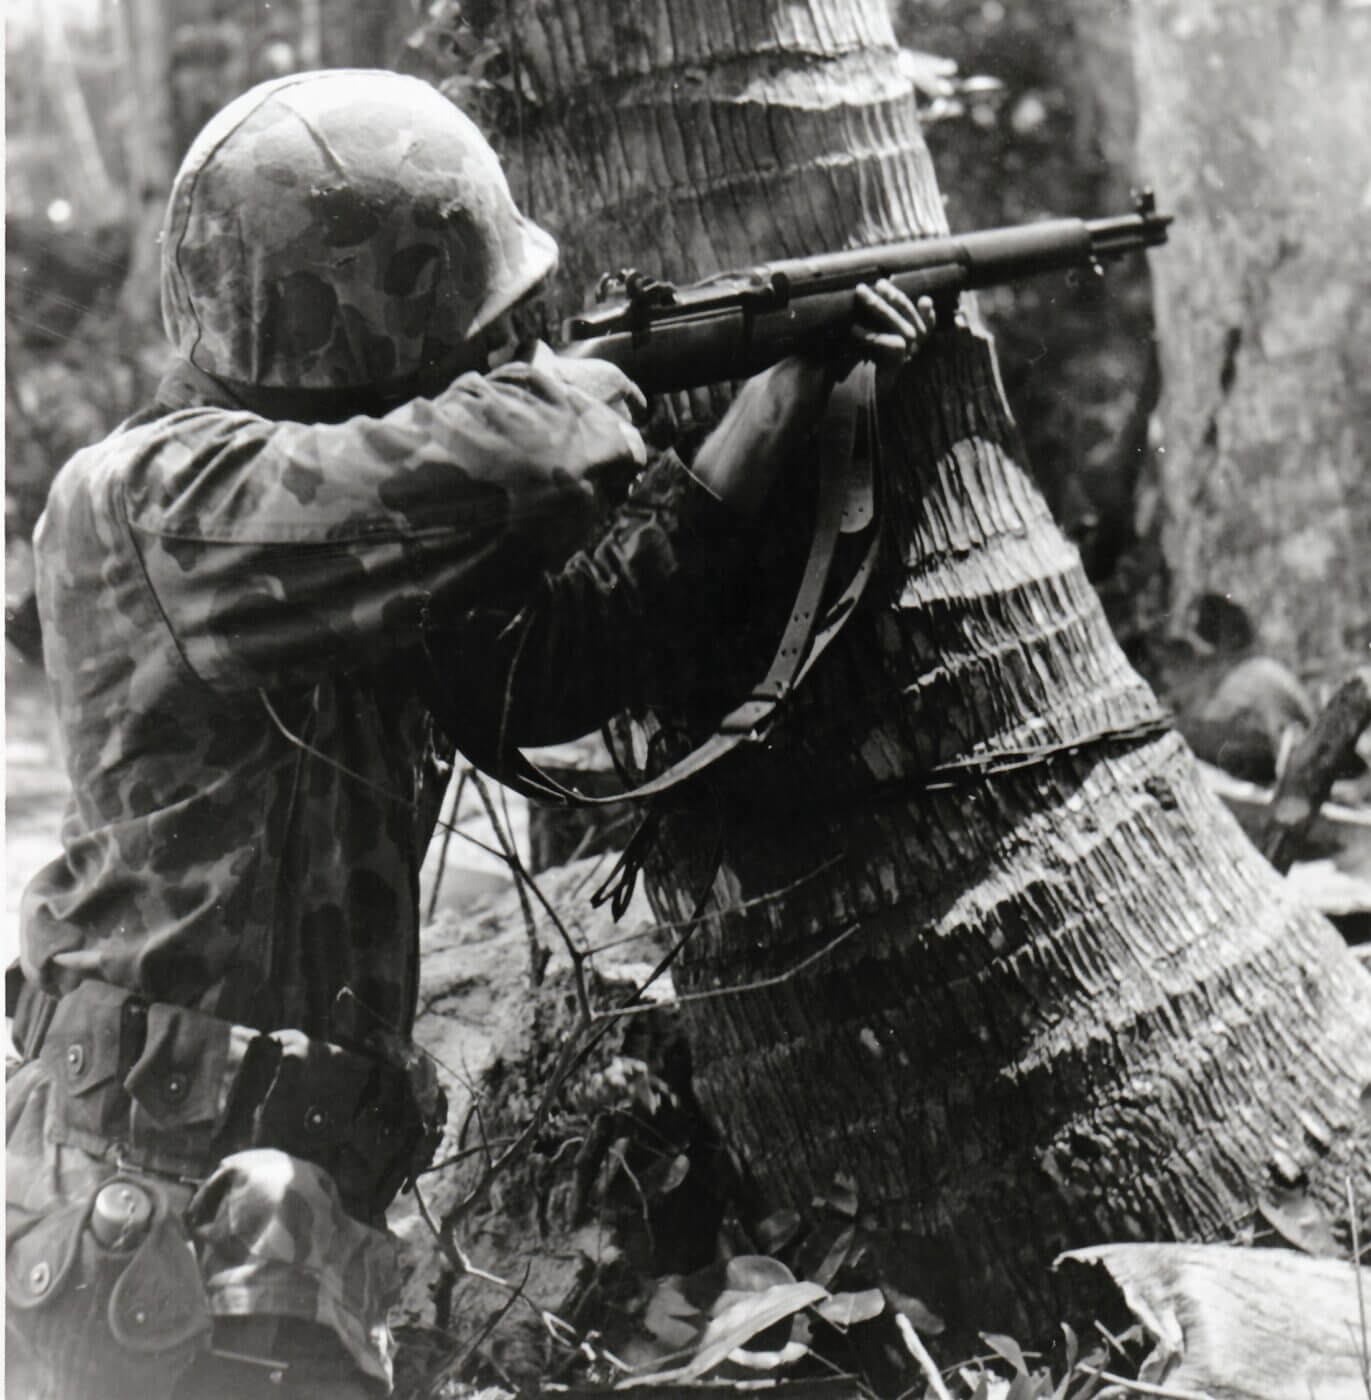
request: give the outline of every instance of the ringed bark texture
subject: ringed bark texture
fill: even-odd
[[[919,359],[886,405],[883,519],[889,546],[883,585],[816,669],[769,738],[715,778],[715,801],[669,816],[649,867],[650,893],[663,919],[688,920],[707,887],[709,913],[681,959],[681,989],[726,992],[690,1011],[700,1093],[772,1202],[804,1208],[842,1171],[855,1177],[862,1212],[886,1232],[889,1279],[977,1325],[1029,1330],[1053,1325],[1057,1301],[1047,1268],[1059,1249],[1112,1238],[1222,1238],[1247,1217],[1268,1185],[1304,1181],[1335,1212],[1348,1177],[1371,1215],[1370,1130],[1358,1102],[1371,1077],[1371,983],[1326,922],[1289,902],[1282,884],[1204,788],[1179,738],[1125,734],[1158,715],[1156,699],[1122,658],[1078,562],[1023,468],[987,341],[958,330]],[[646,1],[627,19],[617,0],[539,0],[519,11],[522,57],[535,87],[521,143],[537,214],[564,242],[567,285],[585,287],[602,268],[630,264],[685,278],[782,255],[940,231],[941,204],[881,0]],[[937,764],[1023,751],[1004,771],[921,776]]]

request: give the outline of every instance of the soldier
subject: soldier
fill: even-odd
[[[388,73],[320,72],[259,85],[216,116],[192,145],[173,187],[162,243],[164,321],[179,356],[150,406],[65,466],[35,538],[45,653],[74,792],[59,857],[33,877],[23,903],[23,976],[13,1034],[25,1060],[9,1089],[9,1394],[44,1397],[366,1396],[388,1390],[397,1257],[383,1212],[442,1130],[440,1096],[410,1042],[417,988],[418,872],[454,751],[432,716],[436,683],[451,693],[455,723],[494,712],[509,674],[498,648],[512,618],[534,619],[543,699],[525,697],[510,741],[575,736],[640,694],[652,669],[682,651],[662,619],[722,613],[731,560],[741,565],[765,491],[821,412],[833,371],[796,360],[749,384],[688,472],[671,453],[651,457],[630,418],[640,396],[612,366],[538,354],[489,369],[508,311],[550,273],[555,243],[516,210],[496,158],[470,122],[425,82]],[[898,362],[923,341],[927,319],[890,289],[871,303],[855,352]],[[425,645],[437,625],[465,669]],[[617,510],[604,498],[638,477]]]

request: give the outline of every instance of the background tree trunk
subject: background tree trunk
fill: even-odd
[[[1257,620],[1262,648],[1305,671],[1337,673],[1365,658],[1371,638],[1371,296],[1366,133],[1371,127],[1371,15],[1363,7],[1297,0],[1252,5],[1239,0],[1134,0],[1141,151],[1178,216],[1167,255],[1155,261],[1163,371],[1165,548],[1177,614],[1203,593],[1227,594]]]
[[[129,210],[130,264],[121,299],[126,321],[124,329],[129,360],[136,360],[136,339],[147,336],[147,327],[160,324],[160,229],[179,153],[172,150],[174,128],[166,15],[160,0],[127,0],[115,22],[127,88],[125,147],[131,201]]]
[[[1324,920],[1298,907],[1204,787],[1176,736],[1127,737],[1157,714],[1154,698],[1122,658],[1079,563],[1025,472],[987,340],[955,331],[920,360],[885,410],[897,450],[886,463],[884,519],[890,542],[885,589],[824,659],[763,748],[743,755],[714,781],[715,801],[669,817],[650,866],[650,894],[662,919],[687,919],[705,889],[710,912],[682,962],[680,983],[691,992],[785,979],[696,1006],[691,1017],[698,1089],[770,1202],[804,1208],[850,1173],[889,1281],[979,1326],[1047,1329],[1059,1304],[1046,1268],[1059,1249],[1104,1238],[1218,1238],[1248,1218],[1267,1186],[1301,1184],[1335,1212],[1350,1176],[1365,1212],[1371,1181],[1359,1094],[1371,1078],[1371,983]],[[682,279],[779,255],[874,242],[943,228],[942,208],[884,8],[877,0],[731,5],[655,0],[628,14],[612,0],[543,0],[515,7],[521,100],[505,112],[515,188],[564,245],[563,276],[551,309],[565,312],[604,269],[631,264]],[[932,765],[1028,749],[1005,773],[958,772],[930,787],[921,777]]]

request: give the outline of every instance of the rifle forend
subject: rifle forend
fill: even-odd
[[[950,324],[959,293],[1097,261],[1165,243],[1171,216],[1157,213],[1151,192],[1137,195],[1133,214],[1091,220],[1060,219],[771,262],[746,271],[724,273],[682,289],[629,270],[601,280],[601,295],[618,288],[623,294],[603,306],[567,319],[563,354],[612,360],[649,394],[750,377],[793,353],[822,353],[845,342],[856,311],[855,286],[887,278],[913,299],[932,296],[942,324]]]

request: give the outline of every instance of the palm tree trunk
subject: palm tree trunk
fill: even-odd
[[[660,917],[687,920],[708,888],[708,914],[680,963],[681,990],[735,990],[690,1009],[699,1093],[771,1202],[805,1208],[842,1172],[855,1178],[861,1209],[884,1236],[887,1278],[977,1325],[1023,1329],[1051,1325],[1058,1302],[1047,1268],[1058,1250],[1099,1239],[1227,1236],[1272,1186],[1299,1184],[1336,1212],[1347,1177],[1371,1214],[1371,1130],[1358,1101],[1371,1076],[1371,982],[1324,920],[1298,906],[1204,787],[1177,736],[1145,731],[1158,706],[1113,641],[1093,592],[1024,469],[987,340],[965,329],[941,336],[886,405],[885,517],[894,579],[821,662],[769,738],[716,779],[717,801],[669,817],[648,871]],[[516,11],[518,57],[529,77],[513,180],[565,246],[563,303],[573,303],[601,270],[626,264],[685,278],[762,259],[939,231],[942,207],[881,0],[650,1],[629,12],[614,0],[543,0]],[[928,769],[970,758],[990,762],[927,782]]]

